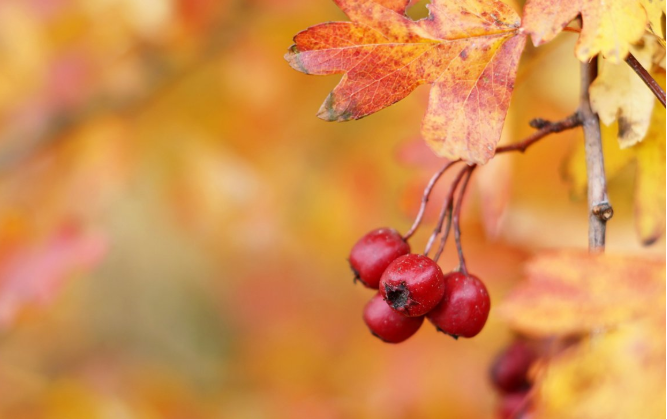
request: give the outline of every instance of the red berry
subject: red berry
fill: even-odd
[[[355,280],[358,279],[367,287],[377,289],[381,276],[390,263],[400,256],[410,252],[410,246],[396,230],[389,228],[381,228],[372,231],[363,236],[352,248],[349,258],[350,265],[355,274]]]
[[[432,323],[441,331],[456,338],[460,336],[469,338],[478,334],[485,325],[490,309],[490,299],[486,288],[482,281],[472,275],[466,275],[460,272],[452,272],[445,276],[445,283],[446,289],[442,301],[427,316]]]
[[[491,379],[496,388],[501,391],[507,393],[515,392],[528,389],[530,385],[527,374],[536,357],[534,351],[524,342],[520,341],[516,341],[499,354],[492,365],[491,372]]]
[[[529,394],[525,391],[521,391],[519,392],[505,394],[500,400],[497,409],[497,415],[498,419],[528,419],[530,407],[527,398]]]
[[[380,281],[380,293],[385,299],[391,308],[404,315],[411,317],[424,315],[434,308],[441,300],[445,291],[444,275],[438,265],[431,259],[426,256],[415,254],[408,254],[399,257],[390,264],[385,271]]]
[[[398,343],[407,339],[415,333],[419,329],[423,322],[424,317],[406,317],[392,310],[385,302],[383,298],[380,294],[376,294],[366,305],[364,309],[363,317],[372,334],[384,341],[390,343]]]

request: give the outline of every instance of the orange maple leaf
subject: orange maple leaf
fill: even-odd
[[[648,21],[643,0],[528,0],[525,6],[522,26],[527,33],[532,35],[533,43],[537,46],[552,40],[557,34],[580,14],[583,22],[580,37],[575,48],[575,55],[581,62],[586,62],[596,55],[601,54],[612,62],[621,63],[629,53],[629,45],[640,40],[646,29]],[[661,2],[664,9],[664,0],[656,0],[657,4]]]
[[[320,118],[331,121],[358,119],[378,111],[402,99],[421,84],[432,84],[427,111],[422,123],[422,134],[429,145],[438,155],[451,159],[460,158],[473,163],[485,163],[493,156],[504,122],[514,84],[518,62],[526,40],[519,30],[520,18],[508,5],[496,0],[464,0],[458,2],[435,0],[429,5],[430,16],[415,22],[404,15],[409,0],[334,0],[352,21],[325,23],[311,27],[295,36],[293,45],[285,57],[292,67],[305,73],[321,75],[344,73],[341,81],[326,99],[318,114]]]

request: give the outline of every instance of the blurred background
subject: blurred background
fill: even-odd
[[[352,244],[370,229],[389,225],[405,233],[416,214],[427,179],[442,165],[417,136],[429,88],[424,86],[400,103],[360,121],[341,124],[322,122],[314,114],[339,77],[312,77],[292,71],[283,58],[295,33],[319,22],[347,19],[330,0],[12,0],[0,2],[0,418],[259,418],[492,418],[497,401],[486,372],[495,355],[513,336],[494,309],[484,331],[476,339],[455,341],[426,323],[415,336],[400,345],[385,344],[369,334],[360,313],[374,292],[354,283],[346,260]],[[495,307],[521,278],[522,263],[540,248],[587,247],[586,203],[563,177],[563,166],[580,134],[572,131],[545,140],[523,155],[503,155],[476,173],[464,207],[463,243],[470,270],[486,282]],[[577,109],[579,66],[572,53],[576,35],[565,34],[543,48],[526,50],[502,141],[512,143],[531,133],[527,122],[534,117],[560,119]],[[616,214],[608,234],[610,251],[664,253],[664,239],[646,250],[637,243],[632,217],[633,165],[618,170],[609,186]],[[434,194],[424,226],[411,242],[415,252],[424,247],[448,184],[446,177]],[[457,265],[452,242],[440,263],[446,272]],[[410,12],[424,16],[423,1]]]

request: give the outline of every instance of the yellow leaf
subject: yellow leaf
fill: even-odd
[[[636,186],[634,198],[635,220],[638,235],[643,243],[648,245],[654,242],[665,233],[665,215],[666,207],[665,202],[666,198],[665,193],[666,185],[665,181],[666,163],[665,138],[666,134],[665,127],[665,109],[661,106],[656,106],[654,111],[650,129],[645,140],[636,146],[637,170]]]
[[[618,138],[621,148],[626,148],[635,144],[643,139],[648,129],[655,100],[653,95],[641,79],[625,62],[617,63],[602,60],[599,76],[593,83],[590,88],[591,106],[606,126],[618,120]],[[652,60],[656,48],[662,49],[654,36],[646,35],[641,45],[630,47],[631,52],[644,68],[651,68]]]
[[[664,21],[662,17],[665,13],[665,0],[640,0],[640,2],[646,11],[649,22],[649,25],[653,33],[661,37],[664,41],[665,37],[665,30]]]
[[[537,419],[603,419],[656,418],[665,417],[665,352],[664,319],[651,319],[646,321],[635,322],[600,335],[594,335],[552,361],[538,386],[539,391]],[[664,305],[658,305],[655,309],[664,311]]]
[[[599,54],[616,63],[622,62],[628,53],[629,45],[639,40],[643,35],[647,22],[646,13],[637,0],[529,0],[526,5],[524,11],[523,27],[528,34],[532,35],[533,41],[536,46],[552,40],[571,21],[581,14],[583,23],[581,33],[575,49],[575,55],[581,62],[587,62],[593,57]]]

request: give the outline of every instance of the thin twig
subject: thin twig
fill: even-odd
[[[416,231],[419,226],[420,225],[424,215],[426,206],[429,200],[431,192],[440,177],[444,174],[447,169],[460,160],[456,160],[447,162],[439,171],[434,174],[425,188],[423,194],[421,203],[420,208],[413,224],[407,233],[403,237],[404,240],[408,240]]]
[[[455,240],[460,264],[460,272],[467,276],[468,274],[461,244],[460,216],[463,198],[466,192],[467,186],[473,171],[478,166],[474,165],[466,168],[466,175],[460,188],[458,198],[453,213],[453,223]]]
[[[497,148],[495,153],[501,153],[515,151],[523,152],[533,144],[552,133],[557,133],[580,126],[582,123],[581,114],[578,112],[561,120],[553,122],[540,119],[535,119],[531,121],[531,126],[539,129],[524,140],[517,143]],[[453,196],[458,185],[466,172],[471,171],[470,166],[462,169],[452,183],[442,207],[436,226],[427,243],[424,253],[424,255],[428,255],[437,237],[441,233],[445,217],[449,216],[440,244],[434,258],[437,261],[443,250],[451,228],[452,218]],[[457,160],[448,163],[433,176],[424,191],[421,207],[414,223],[410,230],[404,236],[405,241],[412,236],[422,220],[426,205],[429,199],[431,191],[435,184],[445,171],[455,163],[462,160]]]
[[[613,214],[613,209],[608,202],[600,126],[599,118],[593,111],[590,104],[589,87],[598,75],[598,61],[596,56],[590,63],[581,64],[581,80],[580,111],[582,119],[584,135],[588,185],[589,231],[589,252],[603,252],[605,247],[606,223]]]
[[[524,152],[530,146],[541,139],[552,133],[557,133],[583,125],[582,124],[581,116],[578,112],[560,121],[553,122],[537,119],[531,121],[531,126],[540,129],[520,142],[497,148],[496,150],[496,154],[505,152],[514,151]]]
[[[641,64],[630,52],[625,60],[628,65],[633,69],[642,80],[661,103],[665,108],[665,92],[662,88],[643,66]]]
[[[456,189],[461,180],[468,169],[467,165],[461,170],[451,184],[449,190],[443,203],[442,209],[439,216],[438,221],[429,239],[425,248],[424,255],[427,256],[430,251],[433,244],[435,240],[439,234],[442,230],[443,223],[447,213],[451,211],[454,195]]]

